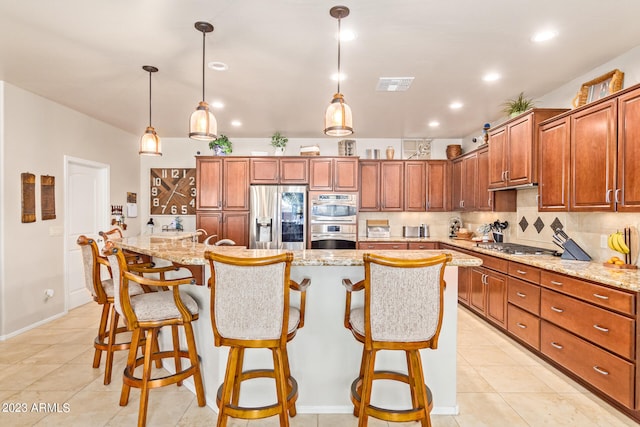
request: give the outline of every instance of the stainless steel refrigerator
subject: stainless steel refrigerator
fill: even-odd
[[[306,248],[307,198],[307,186],[269,185],[251,185],[250,194],[249,247],[260,249],[278,249],[301,250]]]

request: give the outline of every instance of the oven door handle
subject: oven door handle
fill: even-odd
[[[312,234],[311,239],[314,240],[326,240],[330,239],[341,240],[351,240],[356,241],[356,236],[353,234]]]

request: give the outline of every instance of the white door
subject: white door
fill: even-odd
[[[85,286],[81,251],[76,242],[80,235],[99,238],[99,231],[107,230],[110,212],[108,204],[109,184],[109,165],[65,156],[65,209],[65,269],[66,311],[86,303],[92,299]]]

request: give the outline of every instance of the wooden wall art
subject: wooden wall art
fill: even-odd
[[[48,176],[41,176],[41,208],[42,220],[50,220],[56,218],[55,207],[55,177],[46,175]]]
[[[21,173],[21,180],[22,189],[21,196],[21,219],[22,223],[30,223],[36,221],[35,208],[35,175],[30,173]]]

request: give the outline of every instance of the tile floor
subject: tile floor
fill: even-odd
[[[124,351],[116,356],[113,382],[108,386],[103,386],[103,369],[91,368],[93,352],[92,343],[99,318],[98,304],[90,303],[53,322],[0,343],[0,426],[113,426],[136,425],[139,393],[132,391],[129,405],[123,408],[118,405],[121,383],[117,375],[124,367]],[[433,426],[582,426],[633,426],[637,424],[602,401],[462,308],[459,314],[458,391],[460,414],[456,416],[432,416]],[[151,391],[148,426],[208,426],[214,424],[215,414],[209,407],[199,408],[193,394],[183,387],[167,387]],[[336,427],[357,426],[357,419],[351,415],[301,414],[292,419],[293,427]],[[249,422],[240,420],[229,423],[230,427],[247,426],[278,426],[277,418]],[[27,403],[27,413],[17,413],[10,403]],[[32,405],[40,402],[50,404],[49,409],[35,410]],[[371,419],[371,427],[388,426],[387,422]]]

